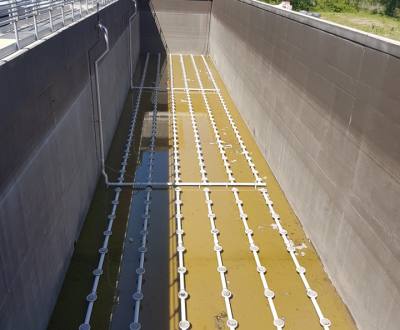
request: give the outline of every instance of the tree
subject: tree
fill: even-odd
[[[389,16],[395,16],[396,10],[396,9],[400,4],[398,0],[383,0],[382,2],[385,6],[385,14]]]

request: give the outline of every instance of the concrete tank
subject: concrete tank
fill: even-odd
[[[223,0],[205,1],[166,0],[153,2],[149,9],[145,0],[139,3],[139,14],[132,23],[133,64],[141,52],[167,50],[172,53],[209,53],[222,76],[236,104],[306,231],[315,246],[330,277],[360,329],[397,329],[400,321],[400,244],[399,211],[400,191],[400,44],[251,0]],[[98,15],[92,15],[0,65],[0,142],[2,153],[0,163],[0,329],[45,329],[53,308],[99,176],[98,133],[93,124],[96,120],[96,97],[93,64],[105,47],[95,26],[99,19],[109,27],[111,51],[99,70],[109,79],[101,81],[101,90],[104,95],[106,150],[110,145],[129,86],[129,39],[128,20],[133,11],[132,2],[120,0],[102,9]],[[155,21],[150,9],[155,10]]]

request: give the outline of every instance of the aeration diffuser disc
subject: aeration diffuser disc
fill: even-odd
[[[187,299],[188,297],[188,293],[184,290],[180,290],[182,291],[179,291],[178,295],[180,299]]]
[[[297,267],[296,270],[299,274],[303,274],[307,271],[306,270],[304,267],[300,266],[301,267]]]
[[[274,298],[275,295],[273,291],[269,289],[265,289],[264,291],[264,295],[268,298]]]
[[[181,245],[177,247],[177,251],[180,252],[184,252],[185,251],[185,247]]]
[[[311,289],[308,289],[307,292],[308,297],[312,298],[316,298],[318,296],[317,292]]]
[[[283,319],[278,318],[274,320],[274,325],[277,327],[283,327],[285,323]]]
[[[215,244],[214,249],[216,252],[221,252],[222,250],[222,246],[218,245],[216,245]]]
[[[217,266],[217,271],[221,273],[225,273],[227,270],[228,269],[224,266],[219,266],[218,268]]]
[[[142,246],[138,248],[138,251],[139,253],[143,253],[147,252],[147,248],[143,246]]]
[[[238,326],[238,322],[234,319],[229,319],[227,322],[227,326],[230,327],[236,328]]]
[[[137,292],[133,294],[132,297],[135,301],[137,301],[142,300],[144,296],[142,292]]]
[[[133,322],[135,323],[131,323],[129,326],[129,329],[132,330],[140,330],[141,328],[141,324],[136,322]]]
[[[227,289],[223,289],[221,293],[221,295],[225,298],[230,298],[232,295],[231,291]]]
[[[179,328],[182,330],[186,330],[190,328],[190,324],[187,320],[183,320],[179,322]]]
[[[325,318],[321,318],[320,320],[320,324],[325,327],[330,327],[332,323],[331,322],[329,319]]]
[[[287,249],[288,252],[296,252],[296,248],[293,246],[288,246]]]
[[[98,250],[100,254],[106,254],[108,251],[108,249],[103,247],[104,248],[101,248]]]
[[[184,267],[178,267],[178,273],[182,274],[186,273],[187,269]]]
[[[258,266],[257,269],[258,272],[261,273],[265,273],[266,272],[266,268],[263,266]]]
[[[99,276],[103,274],[103,270],[99,268],[98,268],[94,270],[93,271],[93,275],[95,276]]]
[[[136,273],[139,275],[141,275],[145,273],[145,269],[141,267],[140,267],[136,269]]]
[[[258,252],[259,250],[258,246],[254,245],[251,245],[250,248],[251,251],[254,252]]]
[[[90,293],[86,298],[86,299],[88,302],[92,302],[96,301],[97,297],[96,293]]]

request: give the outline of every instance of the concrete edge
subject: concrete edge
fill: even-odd
[[[306,15],[301,13],[280,8],[257,0],[238,0],[238,1],[270,12],[287,18],[309,26],[329,33],[362,45],[388,54],[397,58],[400,58],[400,42],[398,41],[379,36],[342,25]]]

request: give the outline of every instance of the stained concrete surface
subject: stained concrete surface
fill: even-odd
[[[204,0],[189,1],[185,0],[153,0],[152,2],[159,21],[169,49],[170,53],[182,53],[203,54],[207,53],[208,47],[208,41],[210,16],[212,1]]]
[[[320,24],[312,19],[266,6],[254,1],[242,1],[214,0],[210,33],[210,54],[235,102],[295,211],[316,248],[330,277],[350,310],[360,329],[397,329],[400,317],[397,311],[400,304],[400,250],[398,242],[400,238],[398,203],[400,199],[400,127],[399,114],[400,104],[399,81],[400,73],[399,46],[377,38],[373,42],[362,34],[346,30],[335,36],[334,29],[326,29],[327,23]]]

